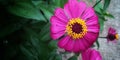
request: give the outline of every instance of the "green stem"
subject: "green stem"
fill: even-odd
[[[108,38],[106,37],[97,37],[100,38]]]
[[[95,6],[99,4],[102,0],[100,0],[92,7],[95,8]]]

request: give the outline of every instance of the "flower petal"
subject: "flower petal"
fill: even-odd
[[[56,16],[52,16],[50,20],[52,21],[50,21],[51,23],[51,28],[50,26],[51,33],[57,33],[62,31],[63,33],[65,30],[65,28],[66,24],[65,24],[59,20]]]
[[[77,11],[77,14],[80,14],[77,16],[81,17],[81,16],[84,12],[86,8],[86,3],[84,2],[80,2],[79,5],[79,11]]]
[[[73,51],[73,49],[75,42],[71,37],[70,39],[66,45],[65,46],[65,50],[71,52]]]
[[[57,8],[55,11],[55,16],[59,18],[59,20],[65,23],[69,22],[68,21],[68,18],[62,8]]]
[[[89,55],[92,51],[91,52],[88,48],[86,51],[82,52],[81,56],[82,54],[82,60],[89,60],[91,55]]]
[[[91,7],[88,8],[87,7],[82,16],[83,21],[84,20],[86,20],[91,17],[94,16],[95,13],[93,8]]]
[[[72,14],[69,8],[69,3],[66,3],[64,7],[64,11],[65,11],[67,16],[68,16],[69,19],[72,18]]]
[[[68,42],[70,39],[70,37],[69,36],[65,36],[65,37],[61,39],[58,43],[58,45],[60,48],[64,48],[64,47]]]
[[[97,25],[88,25],[87,28],[88,32],[98,33],[100,29],[100,28],[99,24],[95,24]]]
[[[69,0],[69,2],[64,6],[64,10],[69,17],[70,18],[76,18],[80,17],[84,10],[85,10],[86,6],[87,5],[83,2],[79,2],[81,3],[77,2],[77,0]]]
[[[84,51],[86,48],[85,48],[83,40],[85,39],[80,39],[78,40],[80,48],[80,52]]]
[[[114,34],[112,35],[116,34],[116,30],[114,28],[110,27],[108,33],[110,34]]]
[[[55,16],[52,16],[50,19],[51,25],[56,25],[60,26],[64,26],[68,23],[65,23]]]
[[[51,38],[55,40],[59,38],[64,35],[65,32],[62,31],[58,33],[54,33],[50,32],[50,34]]]
[[[75,40],[74,47],[73,48],[73,52],[77,53],[80,52],[80,48],[79,43],[80,45],[79,40]]]
[[[84,37],[85,40],[88,40],[85,42],[87,42],[91,45],[96,41],[99,34],[97,33],[87,32],[87,33]]]
[[[97,15],[95,15],[86,20],[86,24],[89,26],[90,25],[94,25],[98,24],[98,19]]]
[[[96,50],[93,49],[89,55],[91,55],[90,58],[90,60],[102,60],[101,54]]]
[[[90,48],[86,50],[87,51],[82,52],[82,60],[102,60],[101,54],[99,53],[100,52],[94,49]]]

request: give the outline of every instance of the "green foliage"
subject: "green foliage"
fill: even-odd
[[[67,60],[77,60],[77,56],[75,55],[71,57]]]
[[[104,27],[104,22],[108,20],[107,19],[106,17],[113,18],[115,17],[111,14],[107,12],[107,9],[109,5],[111,0],[104,0],[104,5],[100,2],[103,0],[97,0],[96,2],[97,4],[94,6],[97,16],[98,14],[100,27],[100,32],[102,32]],[[99,3],[97,3],[98,1]]]
[[[9,6],[7,8],[9,12],[19,16],[32,19],[45,21],[45,19],[41,12],[30,2],[32,1],[19,2],[20,1],[16,2]]]
[[[0,19],[0,49],[2,53],[0,53],[0,57],[1,56],[3,56],[3,60],[62,60],[62,55],[56,50],[58,49],[57,45],[58,41],[55,40],[55,41],[51,39],[50,34],[50,17],[53,15],[55,8],[59,7],[63,7],[64,5],[68,0],[32,0],[0,0]],[[101,3],[99,3],[95,6],[95,10],[98,16],[99,16],[99,20],[101,31],[103,30],[104,23],[106,20],[107,22],[106,17],[114,18],[115,17],[111,14],[107,12],[107,9],[109,5],[110,1],[111,0],[105,0],[105,2],[103,6]],[[68,59],[71,60],[77,60],[77,56],[75,55]],[[99,45],[96,40],[96,42],[99,48]],[[2,60],[1,57],[0,58],[0,60]],[[65,51],[64,53],[66,53]]]
[[[106,10],[107,9],[109,5],[111,0],[104,0],[104,4],[103,9]]]
[[[96,40],[97,48],[98,49],[99,49],[100,45],[98,40]]]

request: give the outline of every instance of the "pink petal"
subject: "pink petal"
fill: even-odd
[[[64,6],[64,10],[66,13],[66,14],[70,20],[72,18],[72,14],[69,8],[69,3],[66,3]]]
[[[98,33],[100,29],[100,28],[99,24],[95,24],[97,25],[88,25],[87,28],[88,32]]]
[[[102,58],[99,52],[93,49],[91,54],[89,55],[91,55],[90,60],[102,60]]]
[[[58,33],[54,33],[50,32],[50,34],[51,38],[55,40],[59,38],[64,35],[65,32],[62,31]]]
[[[51,33],[55,33],[64,32],[66,28],[64,27],[67,25],[60,21],[59,20],[56,16],[52,16],[50,20],[51,20],[50,23],[51,21],[51,25],[50,29]]]
[[[88,40],[86,40],[83,36],[82,40],[82,44],[83,42],[84,47],[83,51],[89,48],[89,46],[90,48],[92,44],[89,43]]]
[[[79,39],[78,41],[80,48],[80,52],[85,50],[86,48],[84,45],[84,44],[83,40],[85,39]]]
[[[70,39],[66,45],[65,46],[65,50],[71,52],[73,51],[73,49],[75,42],[71,37]]]
[[[97,15],[95,15],[91,17],[87,20],[86,21],[87,26],[92,25],[100,24],[98,23],[98,19]]]
[[[99,53],[100,52],[94,49],[90,48],[86,50],[87,51],[82,52],[82,60],[102,60],[101,54]]]
[[[52,16],[50,19],[51,25],[64,26],[68,23],[65,23],[55,16]]]
[[[58,17],[61,22],[67,23],[68,22],[68,18],[62,8],[57,8],[55,11],[55,16]]]
[[[54,33],[65,32],[65,27],[64,26],[62,27],[63,26],[52,25],[50,28],[51,32]]]
[[[87,33],[84,37],[85,40],[87,40],[87,42],[91,45],[96,41],[99,34],[97,33],[87,32]]]
[[[87,51],[82,52],[81,56],[82,54],[82,60],[89,60],[91,55],[89,54],[93,51],[90,51],[90,49],[85,50]]]
[[[64,6],[64,10],[69,17],[70,18],[76,18],[80,17],[84,10],[85,10],[86,6],[87,5],[83,2],[81,2],[79,3],[78,1],[74,0],[69,0],[69,2]]]
[[[73,48],[73,52],[77,53],[80,52],[80,48],[79,43],[80,45],[79,40],[75,40],[74,47]]]
[[[79,5],[79,11],[78,9],[77,14],[80,14],[77,16],[81,17],[81,16],[84,12],[86,8],[86,3],[84,2],[80,2]]]
[[[64,48],[64,47],[68,42],[70,39],[70,37],[69,36],[65,36],[65,37],[61,39],[58,43],[58,45],[60,48]]]
[[[114,28],[110,27],[108,33],[111,34],[116,34],[116,30]]]
[[[87,7],[82,16],[82,19],[86,20],[91,17],[94,16],[95,13],[93,8],[91,7],[88,8]]]

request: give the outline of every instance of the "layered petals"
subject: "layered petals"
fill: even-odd
[[[118,34],[114,28],[110,27],[108,31],[107,40],[107,42],[112,41],[114,43],[116,43],[119,37]]]
[[[89,49],[83,52],[82,53],[82,60],[102,60],[102,58],[100,52],[94,49],[90,48]]]
[[[50,21],[51,25],[50,28],[50,32],[51,36],[54,40],[59,38],[60,40],[58,42],[58,46],[61,48],[65,49],[66,51],[78,53],[78,52],[82,52],[84,51],[93,45],[93,44],[96,40],[99,34],[99,29],[100,29],[98,21],[98,18],[94,11],[95,10],[91,7],[87,7],[85,3],[83,2],[79,2],[76,0],[67,0],[69,1],[65,4],[63,9],[61,8],[57,8],[54,13],[55,14],[51,17]]]
[[[75,0],[69,0],[69,2],[65,4],[64,9],[64,10],[70,19],[72,18],[76,18],[80,17],[86,8],[86,4],[84,2],[80,2],[80,3]]]
[[[85,20],[86,20],[94,16],[95,14],[94,9],[91,7],[87,8],[86,9],[82,15],[82,17],[81,18]]]
[[[61,21],[60,20],[60,19],[55,16],[52,16],[50,20],[51,23],[52,21],[50,29],[51,33],[50,31],[51,36],[53,39],[57,39],[62,36],[65,32],[65,23]]]

